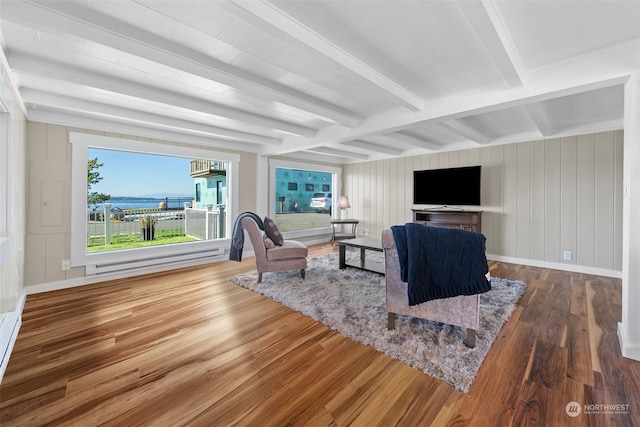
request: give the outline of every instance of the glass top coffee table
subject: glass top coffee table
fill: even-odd
[[[368,238],[356,238],[339,241],[339,268],[344,270],[347,266],[375,272],[385,274],[385,270],[384,261],[380,262],[376,262],[371,260],[367,260],[365,254],[367,250],[372,251],[383,252],[381,240]],[[347,263],[346,256],[346,247],[360,248],[360,256],[358,264]]]

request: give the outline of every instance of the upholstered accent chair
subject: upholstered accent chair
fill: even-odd
[[[395,314],[405,315],[444,323],[466,328],[466,337],[464,342],[467,347],[475,347],[476,332],[479,325],[479,308],[480,298],[479,294],[467,296],[465,295],[427,301],[421,304],[410,306],[408,302],[407,284],[401,280],[400,264],[393,234],[389,228],[382,232],[382,244],[385,255],[386,289],[386,304],[388,315],[388,329],[395,329]],[[486,280],[490,280],[488,272]]]
[[[243,228],[249,236],[255,256],[256,267],[258,274],[258,282],[262,282],[263,273],[270,272],[293,270],[300,270],[301,277],[305,279],[305,271],[307,267],[307,261],[308,249],[303,243],[292,240],[284,240],[281,246],[273,244],[270,239],[266,239],[263,232],[255,221],[248,217],[246,217],[241,220]]]

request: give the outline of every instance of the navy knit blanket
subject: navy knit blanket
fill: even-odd
[[[403,226],[391,226],[399,258],[402,281],[408,283],[408,295],[409,305],[417,305],[430,300],[463,295],[473,295],[491,290],[491,284],[486,277],[488,266],[485,251],[486,238],[482,234],[454,228],[434,227],[416,223],[408,223]]]
[[[252,212],[244,212],[237,217],[234,223],[233,229],[231,237],[231,242],[229,254],[229,260],[241,262],[244,243],[244,232],[241,221],[243,218],[248,217],[252,218],[258,225],[259,229],[264,229],[262,219],[256,214]]]

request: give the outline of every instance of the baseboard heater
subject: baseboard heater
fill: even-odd
[[[87,277],[112,274],[126,271],[134,274],[164,270],[198,264],[205,260],[208,262],[220,261],[224,258],[225,252],[224,248],[220,247],[215,249],[185,254],[150,258],[141,260],[117,262],[113,263],[97,264],[86,265],[86,269],[85,273]]]

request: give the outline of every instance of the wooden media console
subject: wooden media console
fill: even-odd
[[[412,209],[413,215],[413,221],[422,224],[435,226],[456,227],[468,231],[481,232],[481,223],[482,211],[445,210],[431,209],[424,210]]]

